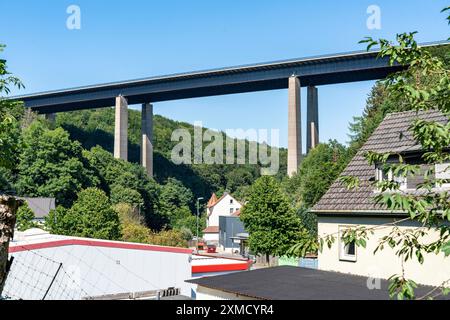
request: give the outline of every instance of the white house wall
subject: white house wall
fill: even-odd
[[[203,235],[203,239],[207,242],[211,242],[218,243],[219,241],[219,233],[206,233]]]
[[[241,205],[238,201],[228,194],[219,202],[216,205],[209,209],[211,213],[208,219],[208,226],[219,226],[219,216],[228,216],[232,215],[232,214],[229,209],[233,209],[233,213],[237,211],[235,210],[240,210],[241,206]],[[234,200],[232,204],[230,204],[230,200]]]
[[[218,290],[207,288],[202,286],[198,286],[196,292],[196,300],[258,300],[253,298],[252,298],[236,294],[226,292]]]
[[[396,249],[392,250],[388,245],[384,245],[384,250],[373,253],[381,238],[389,234],[393,227],[390,226],[375,230],[375,235],[369,235],[369,240],[366,248],[356,247],[356,262],[340,261],[339,256],[339,242],[337,236],[335,242],[330,249],[325,245],[322,252],[319,252],[318,263],[319,269],[386,279],[395,274],[401,274],[401,261],[395,254]],[[412,261],[407,261],[404,265],[406,277],[415,281],[420,284],[438,286],[450,278],[450,258],[445,258],[444,253],[438,255],[434,254],[426,254],[424,264],[419,264],[414,254]],[[339,227],[354,226],[363,226],[369,228],[375,225],[381,225],[395,221],[391,218],[347,217],[322,217],[318,217],[318,232],[319,236],[331,234],[338,234]],[[404,230],[417,227],[416,223],[410,222],[401,224],[400,229]],[[426,241],[431,241],[437,237],[438,233],[434,231],[427,236]]]

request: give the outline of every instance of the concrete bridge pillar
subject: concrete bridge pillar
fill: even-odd
[[[45,119],[49,121],[50,123],[54,124],[56,120],[56,115],[55,113],[51,113],[49,114],[45,114]]]
[[[114,157],[118,159],[127,160],[128,158],[128,104],[126,99],[122,96],[116,97],[115,116],[115,123],[114,146]]]
[[[318,106],[318,93],[317,88],[313,86],[309,86],[307,90],[307,152],[316,147],[319,142],[319,127]]]
[[[141,164],[146,170],[147,174],[151,177],[153,177],[153,104],[142,104],[141,123],[141,130],[142,134],[141,149]]]
[[[296,173],[301,161],[302,151],[301,121],[301,90],[299,77],[293,76],[289,78],[288,93],[288,161],[287,166],[288,171],[287,173],[289,177]]]

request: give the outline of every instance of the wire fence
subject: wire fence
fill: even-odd
[[[106,295],[119,292],[131,292],[129,283],[140,283],[145,290],[159,290],[158,286],[151,282],[143,276],[132,270],[131,266],[126,266],[134,261],[121,261],[111,253],[93,246],[88,246],[74,250],[72,246],[59,247],[58,250],[48,250],[44,253],[39,250],[29,250],[24,246],[23,251],[12,254],[14,258],[3,290],[1,299],[14,300],[79,300],[91,296]]]

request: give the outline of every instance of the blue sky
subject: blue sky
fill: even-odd
[[[291,1],[260,0],[256,1],[224,0],[135,1],[79,0],[43,0],[37,1],[15,0],[1,0],[0,5],[0,43],[8,44],[4,56],[9,62],[9,68],[24,81],[26,89],[13,94],[27,93],[196,70],[364,49],[357,41],[366,36],[392,38],[400,31],[419,31],[417,38],[420,42],[448,39],[448,27],[440,10],[449,4],[447,0],[407,0]],[[204,126],[217,129],[252,128],[280,128],[280,144],[287,146],[287,90],[274,91],[155,103],[155,112],[173,119],[190,122],[202,121]],[[362,82],[350,84],[319,86],[320,140],[325,141],[332,138],[344,143],[348,140],[348,124],[353,116],[360,115],[365,105],[365,100],[373,82]],[[81,30],[66,29],[67,7],[74,4],[81,8]],[[381,10],[381,30],[369,30],[366,26],[368,5],[378,5]],[[307,94],[304,90],[302,100]]]

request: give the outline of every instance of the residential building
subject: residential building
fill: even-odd
[[[424,170],[430,166],[423,164],[422,157],[423,151],[421,146],[417,144],[409,129],[411,122],[417,118],[429,121],[436,121],[444,124],[448,122],[448,118],[437,111],[389,113],[341,174],[358,178],[359,186],[355,189],[348,189],[338,178],[312,210],[318,217],[318,236],[334,235],[337,239],[329,249],[326,245],[319,254],[318,265],[319,269],[372,277],[386,279],[393,275],[401,275],[403,267],[406,278],[411,279],[420,284],[438,286],[450,278],[450,258],[446,258],[443,253],[437,254],[433,253],[425,254],[423,264],[419,263],[415,256],[402,264],[402,259],[396,255],[397,249],[392,249],[386,244],[383,250],[379,250],[374,254],[381,238],[390,234],[397,227],[392,224],[397,222],[398,230],[417,230],[421,228],[427,232],[426,236],[422,241],[428,242],[438,238],[439,234],[435,229],[428,230],[419,223],[411,220],[399,221],[409,217],[405,212],[399,211],[393,212],[375,201],[374,197],[380,193],[373,182],[385,179],[398,181],[401,189],[393,192],[404,192],[414,194],[418,192],[417,188],[418,184],[424,181]],[[391,172],[385,173],[380,164],[369,165],[364,155],[369,151],[380,153],[393,153],[400,154],[406,163],[419,164],[422,169],[422,173],[404,178],[396,177]],[[345,244],[341,236],[346,229],[359,226],[371,228],[374,234],[370,234],[366,247],[356,246],[355,243]],[[449,164],[435,165],[436,178],[450,179],[450,170],[444,170]],[[441,192],[450,191],[450,184],[435,187],[434,192]],[[398,161],[398,156],[396,156],[388,161]]]
[[[219,217],[224,216],[232,216],[242,208],[242,204],[233,197],[229,193],[225,192],[219,199],[214,193],[209,200],[207,206],[207,227],[203,231],[204,236],[204,240],[210,243],[219,244]]]
[[[55,209],[55,198],[49,198],[37,197],[33,198],[29,197],[23,197],[19,199],[25,200],[28,206],[34,214],[34,222],[38,223],[39,224],[43,224],[46,218],[51,210]]]
[[[244,226],[242,222],[239,218],[240,211],[236,211],[232,216],[219,216],[219,248],[223,251],[234,253],[243,254],[241,246],[241,238],[244,237],[244,240],[248,238],[248,235],[245,230]]]

